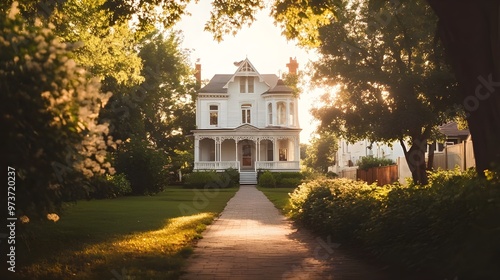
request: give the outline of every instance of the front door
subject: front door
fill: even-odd
[[[242,147],[242,166],[245,167],[251,167],[252,165],[252,149],[251,145],[245,144]]]

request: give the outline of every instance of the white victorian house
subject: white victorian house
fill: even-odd
[[[199,90],[196,105],[196,121],[197,129],[193,130],[194,142],[194,170],[221,170],[232,168],[239,170],[242,181],[246,180],[255,181],[256,173],[259,169],[274,171],[300,171],[300,161],[299,136],[300,130],[298,119],[298,99],[276,74],[260,74],[248,59],[234,64],[239,67],[234,74],[217,74],[203,87]],[[296,73],[297,63],[295,59],[290,58],[289,68],[291,73]],[[198,72],[201,67],[197,65]]]

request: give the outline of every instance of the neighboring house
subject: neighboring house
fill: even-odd
[[[441,141],[437,142],[432,145],[436,152],[442,152],[446,146],[460,144],[466,141],[470,137],[470,133],[468,129],[463,130],[458,128],[458,124],[455,122],[450,122],[439,127],[440,132],[445,135],[445,142]]]
[[[338,144],[338,150],[336,154],[336,165],[329,168],[329,170],[334,172],[339,173],[345,170],[351,170],[356,168],[355,166],[358,160],[366,156],[372,156],[380,158],[387,158],[391,159],[395,162],[405,165],[403,168],[408,169],[404,157],[404,153],[399,141],[395,141],[390,145],[377,142],[372,143],[367,140],[358,141],[354,143],[349,143],[345,140],[341,139]],[[453,122],[450,122],[439,127],[440,132],[445,135],[445,140],[436,142],[433,144],[428,145],[428,150],[434,147],[435,154],[444,153],[445,147],[457,144],[462,144],[470,138],[470,134],[468,130],[462,130],[458,128],[457,123]],[[435,155],[434,165],[439,164],[442,169],[446,164],[444,163],[440,163],[439,158]],[[449,166],[453,167],[455,165],[449,162]],[[472,154],[472,149],[469,149],[469,153]],[[468,158],[474,158],[470,154]]]
[[[238,67],[234,74],[217,74],[203,87],[199,91],[196,106],[196,121],[197,129],[193,130],[194,140],[194,170],[221,170],[232,168],[239,170],[242,181],[246,180],[251,183],[256,181],[256,172],[260,169],[275,171],[300,171],[300,163],[299,134],[301,130],[298,121],[298,99],[293,93],[291,88],[285,85],[281,79],[274,74],[260,74],[248,59],[234,64]],[[290,73],[296,74],[297,64],[296,60],[290,58],[289,69]]]
[[[400,144],[397,140],[390,145],[380,142],[371,142],[367,140],[358,141],[354,143],[350,143],[343,139],[339,139],[338,148],[336,155],[336,165],[329,168],[329,170],[338,173],[343,170],[356,165],[357,161],[366,156],[371,156],[379,158],[387,158],[396,162],[399,157],[404,157],[404,153]]]

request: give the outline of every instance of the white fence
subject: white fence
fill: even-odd
[[[224,170],[229,168],[238,169],[239,171],[239,161],[200,161],[194,163],[194,169],[197,170]]]
[[[257,161],[256,164],[256,170],[262,169],[265,170],[300,170],[300,162],[298,161]]]
[[[466,141],[459,144],[451,145],[446,146],[442,152],[435,153],[434,155],[433,170],[442,169],[446,170],[453,169],[458,167],[462,170],[465,170],[471,167],[475,167],[475,157],[474,157],[472,141]],[[406,178],[411,176],[411,172],[404,157],[400,157],[397,161],[399,172],[399,182],[403,184],[406,182]],[[427,163],[428,158],[426,158]]]

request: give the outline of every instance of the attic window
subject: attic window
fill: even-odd
[[[240,93],[254,93],[254,77],[249,77],[243,76],[239,78],[240,82]]]

